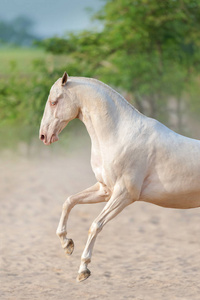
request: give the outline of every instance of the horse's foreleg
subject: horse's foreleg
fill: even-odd
[[[62,212],[58,227],[56,232],[59,238],[60,238],[61,244],[66,253],[66,254],[71,255],[73,251],[74,247],[74,244],[72,239],[68,239],[67,236],[67,222],[69,214],[72,208],[77,204],[86,204],[102,202],[108,201],[110,197],[110,192],[105,186],[100,183],[96,183],[95,185],[77,194],[68,197],[63,206]]]
[[[90,272],[87,267],[91,260],[92,253],[95,241],[98,234],[102,229],[105,224],[112,219],[118,214],[127,206],[131,203],[133,202],[130,198],[129,194],[125,191],[120,191],[122,190],[118,189],[115,192],[115,189],[110,199],[107,203],[102,211],[99,215],[94,221],[91,226],[88,235],[88,239],[84,250],[81,259],[81,263],[78,274],[77,281],[82,281],[86,279],[90,276]]]

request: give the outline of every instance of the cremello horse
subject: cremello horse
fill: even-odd
[[[76,77],[68,77],[65,71],[63,78],[58,79],[52,87],[47,101],[40,129],[40,138],[46,146],[58,140],[58,136],[71,119],[78,118],[84,123],[91,138],[92,145],[91,158],[91,165],[97,180],[95,185],[77,194],[68,197],[64,204],[59,224],[57,230],[62,246],[67,254],[71,254],[74,247],[73,241],[67,237],[67,219],[72,208],[77,204],[85,204],[103,202],[107,202],[103,210],[91,225],[86,245],[81,258],[81,263],[77,280],[82,281],[90,276],[90,272],[87,266],[91,260],[92,252],[97,235],[102,229],[104,225],[118,214],[127,206],[136,201],[145,201],[164,207],[184,209],[200,207],[200,142],[180,135],[174,132],[155,120],[142,115],[119,94],[110,87],[95,79]]]

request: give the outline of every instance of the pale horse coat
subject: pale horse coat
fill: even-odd
[[[95,79],[76,77],[68,77],[65,72],[63,77],[57,80],[51,89],[46,105],[40,128],[40,138],[47,146],[58,140],[58,135],[72,119],[79,118],[85,125],[90,136],[92,145],[91,154],[91,165],[97,181],[95,185],[75,195],[68,197],[64,204],[60,221],[58,226],[57,233],[61,241],[62,246],[68,254],[72,253],[74,246],[73,241],[67,237],[67,221],[70,210],[77,204],[107,202],[99,216],[95,219],[90,228],[86,245],[81,258],[81,263],[77,280],[81,281],[89,277],[90,272],[86,265],[91,261],[92,251],[96,237],[106,223],[113,218],[127,206],[136,201],[146,201],[164,207],[184,209],[200,207],[200,141],[179,135],[157,121],[141,114],[118,93],[108,86]]]

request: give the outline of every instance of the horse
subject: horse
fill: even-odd
[[[39,137],[46,146],[58,140],[58,135],[72,119],[78,118],[84,123],[91,139],[91,166],[97,181],[93,186],[79,193],[69,196],[63,205],[61,216],[56,233],[60,239],[62,246],[68,256],[72,254],[74,247],[74,241],[67,237],[67,222],[70,211],[77,204],[88,204],[106,202],[105,207],[93,222],[88,233],[88,238],[81,258],[81,262],[76,281],[82,281],[88,278],[91,273],[88,268],[96,238],[104,226],[127,206],[137,201],[143,201],[164,207],[182,209],[196,208],[200,206],[200,141],[180,135],[171,130],[158,121],[142,114],[128,102],[117,92],[107,85],[95,79],[89,78],[68,76],[66,72],[52,85],[48,98],[40,126]]]

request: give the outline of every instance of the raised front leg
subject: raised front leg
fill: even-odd
[[[96,238],[98,234],[102,229],[105,224],[112,219],[118,214],[127,206],[134,201],[130,199],[130,196],[126,190],[121,190],[120,188],[116,188],[118,189],[115,189],[110,199],[103,209],[102,211],[92,224],[89,231],[88,238],[86,245],[81,258],[81,263],[78,274],[77,281],[82,281],[86,279],[90,276],[90,272],[87,266],[91,261],[91,258],[94,245]]]
[[[63,206],[62,212],[58,227],[56,232],[59,238],[60,238],[61,244],[66,254],[71,255],[73,251],[74,247],[74,244],[72,239],[67,238],[67,222],[69,214],[72,208],[77,204],[86,204],[103,202],[108,201],[111,195],[109,189],[105,186],[98,182],[93,186],[77,194],[68,197]]]

